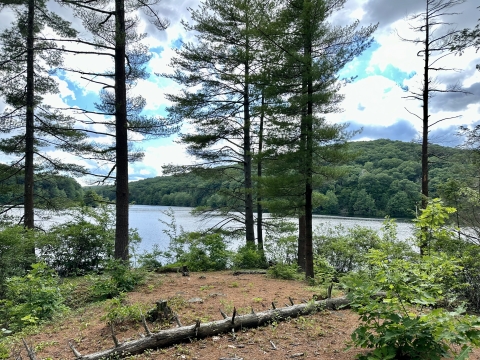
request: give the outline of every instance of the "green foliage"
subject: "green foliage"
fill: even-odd
[[[396,240],[396,226],[393,220],[387,219],[383,225],[381,236],[371,229],[363,227],[357,226],[347,229],[340,225],[333,228],[323,226],[316,229],[314,236],[314,250],[317,258],[326,260],[329,265],[332,266],[337,274],[343,274],[366,267],[366,256],[370,249],[388,249],[390,253],[399,256],[405,256],[412,253],[408,244]]]
[[[455,298],[454,287],[460,285],[456,281],[457,273],[462,270],[457,261],[442,254],[419,257],[416,261],[394,258],[380,250],[371,250],[368,254],[368,272],[349,275],[343,279],[345,286],[350,289],[348,296],[353,310],[359,313],[362,323],[352,334],[353,343],[359,347],[375,349],[371,353],[358,357],[362,359],[440,359],[455,354],[456,348],[451,345],[461,345],[461,352],[467,354],[472,346],[480,346],[480,318],[473,316],[463,315],[465,309],[461,306],[452,311],[431,307],[441,303],[451,303]],[[384,292],[384,296],[379,297],[379,292]]]
[[[233,267],[240,269],[251,269],[266,268],[268,265],[265,259],[265,256],[263,252],[258,250],[254,244],[246,244],[246,245],[239,247],[233,257]]]
[[[443,249],[455,235],[454,229],[446,224],[450,214],[454,213],[457,209],[450,207],[445,207],[440,199],[436,198],[429,201],[426,209],[421,209],[421,213],[414,221],[416,229],[415,235],[419,246],[428,252],[432,249]]]
[[[422,244],[426,244],[426,251],[440,251],[459,259],[462,270],[458,275],[458,281],[466,285],[458,289],[458,298],[468,301],[469,308],[475,311],[480,310],[480,248],[477,241],[473,235],[478,233],[475,226],[471,222],[467,222],[468,226],[465,233],[460,229],[455,229],[447,223],[450,214],[454,214],[455,209],[450,207],[445,207],[440,199],[435,199],[430,201],[426,209],[421,214],[415,223],[416,229],[417,243]],[[473,193],[465,189],[458,194],[467,195],[466,202],[477,202],[478,193],[475,189]],[[465,202],[459,201],[455,203],[465,206]],[[448,182],[446,186],[452,186],[455,182]],[[456,216],[457,226],[460,221]],[[467,209],[463,208],[462,212]]]
[[[32,269],[24,277],[13,277],[7,280],[5,299],[1,301],[2,305],[0,312],[0,318],[5,321],[4,326],[14,331],[19,330],[28,325],[34,325],[43,320],[50,319],[56,313],[65,309],[64,300],[59,284],[58,278],[55,272],[42,263],[37,263],[32,265]]]
[[[170,238],[169,246],[166,252],[160,252],[157,247],[155,254],[151,255],[155,257],[154,262],[158,261],[158,257],[162,256],[172,263],[178,263],[187,266],[190,271],[198,271],[221,270],[226,269],[231,254],[226,247],[226,242],[220,233],[184,232],[182,227],[177,226],[172,210],[163,212],[170,217],[170,222],[161,221],[168,227],[162,231]]]
[[[421,148],[419,144],[381,139],[382,140],[354,142],[348,145],[352,152],[358,155],[344,167],[342,175],[336,180],[330,180],[314,189],[321,199],[315,212],[325,214],[364,215],[387,216],[402,218],[415,218],[415,206],[421,201],[420,192],[421,167],[420,158]],[[219,176],[203,177],[193,173],[181,174],[183,175],[157,177],[134,182],[130,184],[131,200],[138,204],[173,206],[185,206],[181,195],[178,202],[176,195],[188,191],[191,196],[190,206],[211,206],[217,208],[228,205],[229,197],[217,195],[221,189],[229,191],[239,179],[228,181]],[[432,153],[443,159],[450,159],[450,162],[438,161],[432,156],[430,170],[431,196],[438,197],[442,186],[450,179],[464,180],[474,178],[474,168],[468,163],[465,150],[433,145],[430,148]],[[115,198],[114,189],[107,187],[94,187],[97,193],[111,200]],[[368,206],[358,202],[359,199],[368,200]],[[465,216],[472,213],[469,209],[465,209]]]
[[[10,355],[10,351],[9,350],[4,344],[0,343],[0,359],[9,359]]]
[[[35,241],[34,237],[35,235],[33,231],[24,229],[23,226],[10,226],[3,228],[0,232],[0,298],[2,298],[6,290],[5,283],[8,278],[14,276],[21,276],[25,275],[27,269],[31,264],[35,262],[35,255],[31,250]]]
[[[101,318],[109,324],[117,325],[132,322],[140,322],[147,310],[146,305],[134,304],[130,305],[126,304],[124,295],[120,294],[120,295],[114,298],[109,300],[106,304],[105,308],[106,312]]]
[[[267,272],[270,277],[280,279],[291,280],[296,279],[303,278],[303,275],[299,274],[297,265],[293,264],[278,263],[268,268]]]
[[[314,259],[314,271],[315,277],[314,281],[317,283],[325,284],[329,285],[337,276],[337,272],[333,266],[324,258],[320,256],[316,256]]]
[[[288,264],[297,263],[298,232],[297,225],[287,219],[281,218],[277,218],[273,216],[264,221],[265,227],[265,237],[264,244],[265,254],[267,258],[275,263],[284,263]]]
[[[138,266],[145,269],[149,271],[153,271],[162,267],[162,261],[164,252],[160,250],[158,244],[154,244],[150,252],[145,252],[138,256]]]
[[[114,260],[112,259],[107,262],[104,275],[89,275],[88,277],[91,282],[89,289],[91,296],[94,300],[100,300],[112,298],[122,293],[132,291],[136,285],[141,284],[145,278],[145,272],[141,269],[133,269],[127,264],[120,260]]]
[[[46,235],[40,238],[38,243],[39,255],[50,267],[55,268],[61,276],[81,275],[93,271],[97,271],[103,268],[106,260],[113,256],[113,252],[115,233],[114,229],[112,210],[105,206],[94,209],[84,207],[77,209],[72,220],[56,226],[52,227]]]
[[[181,250],[175,255],[177,262],[187,266],[190,271],[224,270],[227,266],[230,253],[226,248],[226,244],[221,234],[213,233],[185,232],[175,239],[173,246],[178,249],[182,247],[186,248],[186,250]]]

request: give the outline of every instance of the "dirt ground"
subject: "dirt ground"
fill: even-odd
[[[135,359],[198,359],[215,360],[226,359],[230,360],[293,359],[321,359],[350,360],[355,359],[355,355],[363,351],[355,348],[345,350],[351,334],[358,324],[358,316],[348,310],[327,310],[283,322],[274,322],[268,325],[253,329],[243,329],[234,334],[230,333],[199,340],[194,340],[166,348],[152,350],[128,358]],[[152,274],[149,279],[147,285],[141,286],[137,291],[127,294],[125,304],[141,304],[144,309],[154,308],[157,301],[165,299],[176,313],[183,325],[193,325],[197,319],[206,322],[222,319],[220,309],[231,317],[234,306],[239,314],[264,311],[272,308],[272,301],[278,308],[290,303],[289,297],[297,304],[318,294],[319,290],[308,286],[305,282],[272,279],[260,274],[251,274],[234,276],[231,271],[206,273],[191,273],[189,277],[184,277],[180,274]],[[108,310],[107,305],[94,304],[45,327],[42,334],[33,335],[27,338],[27,343],[33,345],[38,359],[75,359],[67,341],[72,342],[80,353],[85,355],[114,347],[110,329],[105,318],[101,319]],[[115,331],[120,342],[137,339],[145,335],[145,331],[140,322],[128,321],[116,324]],[[174,323],[170,324],[151,322],[149,325],[151,332],[178,326]],[[23,359],[27,358],[25,349],[19,345],[17,351],[22,351]],[[479,353],[469,359],[480,359]]]

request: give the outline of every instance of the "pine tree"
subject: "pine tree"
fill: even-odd
[[[134,87],[137,80],[148,77],[145,67],[150,58],[147,49],[140,41],[147,35],[136,32],[138,20],[134,13],[141,9],[150,17],[152,24],[162,31],[169,24],[159,17],[153,7],[157,1],[132,1],[116,0],[113,4],[105,0],[84,0],[74,1],[64,0],[73,7],[84,26],[93,36],[93,40],[74,39],[73,42],[93,46],[93,51],[84,52],[72,50],[69,51],[87,56],[95,55],[106,56],[114,59],[114,70],[93,72],[80,69],[63,69],[67,71],[76,71],[87,77],[92,81],[103,85],[100,103],[96,104],[97,111],[82,110],[84,114],[92,113],[105,115],[104,125],[115,130],[113,136],[108,131],[101,134],[112,136],[114,145],[104,147],[97,145],[96,151],[97,160],[113,164],[104,180],[114,174],[116,193],[116,215],[115,258],[126,261],[129,257],[128,249],[129,241],[129,224],[128,213],[129,201],[128,178],[128,162],[141,159],[144,153],[133,148],[129,139],[129,133],[133,132],[148,137],[168,136],[177,129],[174,124],[159,117],[148,117],[141,114],[146,101],[140,96],[128,97],[128,91]]]
[[[75,164],[64,164],[61,160],[49,157],[43,150],[53,147],[76,153],[82,151],[85,135],[75,130],[73,126],[74,120],[42,103],[42,95],[58,92],[57,83],[50,77],[51,71],[62,64],[62,56],[55,50],[58,48],[56,43],[45,39],[41,34],[47,26],[60,36],[67,37],[75,36],[76,32],[70,28],[70,24],[48,10],[44,0],[29,1],[4,1],[3,6],[10,6],[15,10],[16,19],[14,24],[0,35],[0,93],[5,99],[7,106],[0,118],[2,124],[1,131],[12,135],[0,141],[0,149],[4,154],[14,156],[12,163],[12,170],[4,175],[2,181],[8,181],[14,176],[22,174],[24,186],[23,195],[11,194],[8,204],[4,204],[3,211],[21,205],[24,209],[23,223],[26,228],[34,228],[34,209],[35,203],[34,180],[41,175],[50,175],[60,172],[73,172],[78,174],[83,169]]]
[[[342,126],[330,125],[326,122],[327,114],[336,111],[342,98],[338,93],[339,86],[338,71],[356,56],[362,53],[372,42],[371,35],[377,26],[370,26],[358,29],[358,21],[346,27],[334,27],[326,21],[331,14],[342,7],[345,1],[313,0],[288,0],[283,3],[275,23],[262,31],[264,35],[272,44],[272,50],[281,54],[280,66],[274,66],[270,71],[274,76],[275,81],[272,85],[278,90],[277,98],[284,102],[276,106],[277,117],[274,130],[270,130],[270,145],[276,157],[282,159],[283,175],[276,171],[276,181],[284,186],[290,199],[286,203],[298,209],[300,230],[299,243],[299,258],[305,256],[305,273],[307,278],[313,278],[312,219],[314,186],[318,178],[335,172],[330,165],[343,159],[341,148],[348,136]]]
[[[228,196],[237,199],[232,207],[219,209],[233,217],[233,211],[242,213],[242,218],[236,220],[241,223],[247,244],[255,244],[254,225],[254,211],[252,171],[253,137],[254,124],[258,119],[255,109],[261,101],[260,91],[254,79],[259,72],[258,52],[262,51],[255,28],[259,19],[259,7],[265,4],[252,0],[237,0],[227,1],[205,0],[200,5],[198,10],[191,10],[193,24],[183,23],[187,31],[196,33],[197,43],[184,43],[170,65],[174,68],[174,74],[163,74],[185,88],[180,95],[172,94],[167,97],[174,103],[168,110],[171,118],[188,121],[193,128],[193,132],[181,135],[181,142],[186,145],[189,153],[197,157],[202,162],[188,169],[209,170],[219,176],[219,172],[223,172],[227,177],[233,170],[242,175],[235,176],[239,183]]]

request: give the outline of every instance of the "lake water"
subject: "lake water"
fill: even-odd
[[[169,242],[169,238],[163,231],[170,229],[164,222],[168,224],[172,224],[172,218],[166,215],[165,212],[171,210],[177,226],[181,226],[185,231],[205,230],[214,225],[223,218],[217,217],[206,221],[194,216],[190,213],[193,208],[183,207],[149,206],[147,205],[130,205],[130,227],[137,229],[142,241],[139,247],[140,252],[151,250],[154,244],[158,244],[161,249],[166,249]],[[370,228],[377,231],[381,229],[384,219],[366,218],[357,218],[330,216],[314,215],[313,222],[314,229],[323,224],[329,227],[334,227],[341,224],[344,228],[351,228],[357,225]],[[412,224],[408,222],[397,222],[397,230],[399,239],[405,240],[412,236],[413,231]]]

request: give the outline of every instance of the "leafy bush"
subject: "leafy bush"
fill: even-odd
[[[21,276],[25,275],[30,265],[35,262],[35,255],[32,250],[34,246],[34,237],[35,235],[33,231],[26,230],[21,226],[10,226],[0,230],[0,299],[4,296],[6,289],[6,279],[13,276]]]
[[[125,303],[125,296],[120,295],[112,299],[107,302],[106,307],[106,313],[102,316],[101,320],[106,320],[108,324],[112,324],[112,323],[116,325],[131,322],[138,322],[142,320],[142,315],[144,315],[147,310],[145,306],[138,304],[129,305]]]
[[[367,256],[369,268],[368,273],[347,275],[344,279],[344,283],[351,291],[347,294],[351,301],[351,307],[360,315],[362,323],[352,334],[353,343],[357,346],[374,349],[371,353],[358,357],[363,360],[384,359],[439,359],[455,355],[457,349],[451,345],[461,345],[461,351],[457,359],[466,359],[471,347],[480,345],[480,321],[479,317],[463,315],[465,309],[461,306],[452,311],[434,307],[440,302],[451,303],[455,295],[452,286],[458,273],[461,269],[457,262],[445,255],[424,256],[415,261],[389,257],[386,253],[379,250],[371,250]],[[385,293],[383,299],[378,298],[379,291]]]
[[[106,207],[100,207],[96,209],[82,207],[74,216],[73,220],[53,227],[46,235],[40,238],[38,245],[40,256],[49,266],[55,269],[61,276],[80,275],[103,268],[105,261],[113,256],[114,242],[114,225],[111,211]]]
[[[187,266],[190,271],[198,271],[221,270],[226,269],[231,253],[227,250],[225,241],[221,235],[216,233],[187,232],[183,232],[178,236],[170,240],[169,251],[164,253],[164,257],[174,260],[174,262]]]
[[[32,264],[32,270],[26,275],[22,277],[13,277],[7,280],[6,285],[6,294],[5,298],[2,302],[0,313],[0,318],[6,322],[4,326],[14,331],[18,330],[27,325],[36,325],[40,320],[50,319],[55,313],[66,309],[63,303],[64,301],[60,288],[58,278],[55,272],[42,263]]]
[[[301,276],[298,271],[298,266],[294,264],[277,263],[269,268],[268,269],[267,271],[268,275],[274,278],[289,280],[297,279]]]
[[[9,350],[4,344],[0,343],[0,359],[9,359],[10,357],[10,352]]]
[[[297,258],[298,234],[297,224],[282,218],[274,218],[272,215],[265,224],[265,237],[264,244],[265,254],[268,259],[276,263],[297,264]]]
[[[480,248],[477,242],[472,242],[472,237],[459,236],[458,230],[448,224],[449,216],[455,212],[455,208],[445,207],[440,199],[434,199],[428,202],[427,208],[423,210],[418,218],[414,222],[416,229],[415,233],[418,246],[424,245],[426,254],[432,251],[442,252],[459,259],[459,263],[463,269],[458,273],[458,277],[457,281],[466,285],[456,288],[458,297],[464,300],[468,301],[468,307],[475,311],[480,311]]]
[[[329,285],[337,277],[337,273],[333,266],[330,265],[326,259],[320,256],[316,256],[314,259],[314,266],[315,282]]]
[[[138,263],[139,267],[143,268],[149,271],[153,271],[162,267],[162,260],[164,256],[164,252],[160,250],[158,244],[154,244],[152,250],[149,252],[145,252],[138,256]]]
[[[383,225],[381,236],[374,230],[368,228],[357,226],[347,229],[340,225],[333,228],[317,229],[314,238],[314,248],[315,256],[326,260],[328,264],[332,266],[337,274],[341,275],[355,270],[362,269],[366,264],[366,255],[370,249],[384,249],[394,256],[412,256],[413,252],[407,242],[396,241],[396,225],[394,221],[387,218]]]
[[[118,260],[111,260],[107,262],[104,275],[89,275],[88,277],[92,284],[89,289],[91,296],[94,300],[99,300],[112,298],[122,293],[131,291],[145,279],[145,272],[141,269],[133,269],[122,261]]]
[[[233,257],[233,267],[240,269],[250,269],[267,268],[269,264],[266,262],[264,253],[258,250],[255,244],[248,244],[241,247],[239,247]]]

